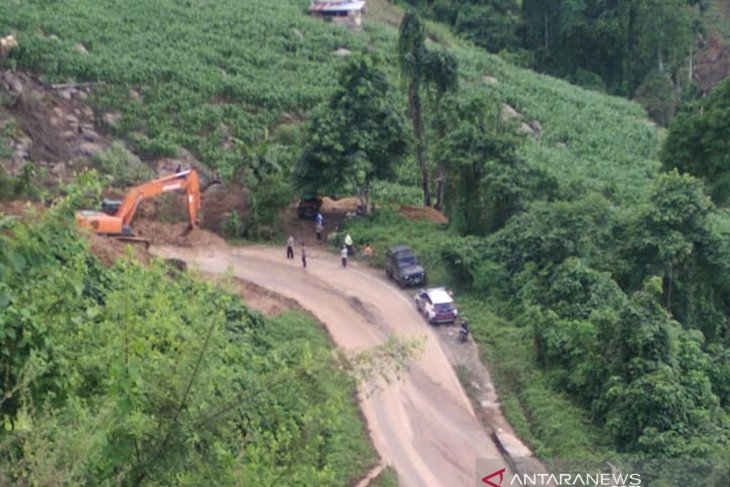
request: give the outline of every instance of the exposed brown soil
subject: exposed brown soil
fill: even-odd
[[[335,201],[325,196],[321,210],[324,222],[324,229],[323,238],[320,242],[316,239],[315,226],[313,219],[300,219],[297,215],[297,205],[294,204],[289,207],[285,214],[281,215],[281,220],[284,224],[285,234],[293,236],[297,247],[303,242],[308,246],[321,247],[325,246],[327,242],[327,237],[339,231],[342,222],[348,218],[348,214],[353,214],[356,208],[359,203],[358,198],[346,198]],[[353,200],[357,201],[358,203],[353,205]]]
[[[68,181],[72,176],[72,172],[88,166],[90,156],[108,147],[112,139],[104,134],[93,111],[85,102],[91,90],[91,85],[53,87],[42,83],[32,74],[0,70],[0,92],[4,93],[8,101],[5,107],[0,110],[0,118],[17,122],[18,130],[11,134],[11,143],[14,153],[10,159],[2,162],[8,172],[15,175],[26,162],[46,168],[50,173],[45,185],[50,186],[61,181]]]
[[[201,201],[202,223],[203,228],[214,232],[223,233],[225,221],[235,210],[242,219],[247,210],[247,195],[245,190],[240,186],[228,186],[216,185],[210,187],[202,195]]]
[[[231,281],[225,281],[225,285],[241,296],[247,306],[263,314],[268,317],[273,317],[287,310],[295,310],[304,311],[297,302],[280,294],[267,289],[247,280],[238,278],[235,278]],[[223,282],[218,274],[206,273],[206,276],[210,279],[217,282]]]
[[[225,240],[219,236],[211,232],[198,228],[187,233],[187,223],[180,223],[170,224],[142,219],[138,219],[133,224],[135,235],[149,240],[152,244],[159,245],[173,245],[183,247],[193,247],[201,249],[222,249],[227,247]]]
[[[148,264],[152,257],[142,244],[132,244],[117,240],[113,238],[95,234],[87,234],[87,239],[89,243],[91,252],[105,265],[111,265],[120,259],[131,258],[144,264]]]
[[[349,197],[341,198],[336,200],[329,197],[324,197],[321,209],[322,213],[343,212],[355,212],[360,204],[359,198],[355,197]]]
[[[12,201],[0,201],[0,215],[22,216],[31,211],[41,211],[42,207],[37,203],[20,200],[14,200]]]
[[[403,205],[399,211],[401,214],[412,220],[426,220],[435,222],[440,224],[444,224],[448,223],[448,218],[441,212],[431,207],[418,207]]]
[[[69,144],[60,134],[57,126],[53,126],[47,108],[39,97],[22,95],[17,98],[14,106],[15,112],[21,123],[22,130],[34,141],[29,151],[30,158],[35,161],[47,161],[52,162],[69,160],[71,156],[71,150]],[[58,121],[56,125],[62,122]]]

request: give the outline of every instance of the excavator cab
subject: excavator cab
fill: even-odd
[[[110,215],[114,215],[118,212],[122,205],[122,200],[118,200],[108,199],[105,198],[102,202],[102,210],[105,214]]]

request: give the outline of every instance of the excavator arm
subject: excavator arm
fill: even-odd
[[[133,188],[126,195],[116,215],[122,219],[123,225],[130,225],[136,213],[139,203],[146,198],[152,197],[166,192],[182,190],[186,191],[188,198],[188,214],[190,227],[194,228],[199,224],[197,215],[200,208],[200,194],[199,179],[196,171],[192,170],[187,170],[160,178]]]
[[[199,224],[198,213],[201,206],[200,186],[197,172],[192,169],[165,176],[137,186],[130,189],[122,201],[112,214],[94,211],[84,210],[76,213],[77,224],[81,227],[88,228],[97,233],[112,235],[131,235],[132,233],[130,225],[142,200],[170,191],[185,191],[187,195],[187,201],[189,229],[196,228]]]

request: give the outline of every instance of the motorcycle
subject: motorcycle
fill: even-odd
[[[458,336],[458,339],[459,343],[464,343],[468,340],[469,334],[469,325],[467,321],[462,319],[460,322],[460,328]]]

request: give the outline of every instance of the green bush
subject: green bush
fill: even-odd
[[[278,219],[279,214],[290,202],[293,191],[291,184],[283,174],[273,174],[266,177],[261,182],[255,183],[255,190],[251,192],[248,204],[248,210],[245,217],[243,232],[247,238],[256,239],[270,240],[278,236],[281,231],[281,224]]]
[[[308,318],[288,312],[270,321],[247,308],[236,296],[158,262],[147,268],[124,258],[108,269],[89,254],[86,242],[53,209],[49,217],[34,225],[2,220],[0,236],[0,358],[0,417],[5,425],[0,433],[0,480],[11,485],[122,485],[143,483],[153,485],[268,485],[279,481],[289,485],[348,485],[376,460],[357,410],[353,380],[335,367],[325,333]]]
[[[242,220],[238,211],[234,210],[221,222],[222,227],[222,231],[225,236],[229,238],[239,238],[242,233],[243,225]]]
[[[153,171],[136,156],[129,151],[121,142],[114,142],[109,148],[96,154],[93,159],[98,168],[103,174],[111,176],[113,184],[122,188],[135,185],[150,180],[153,176]]]

